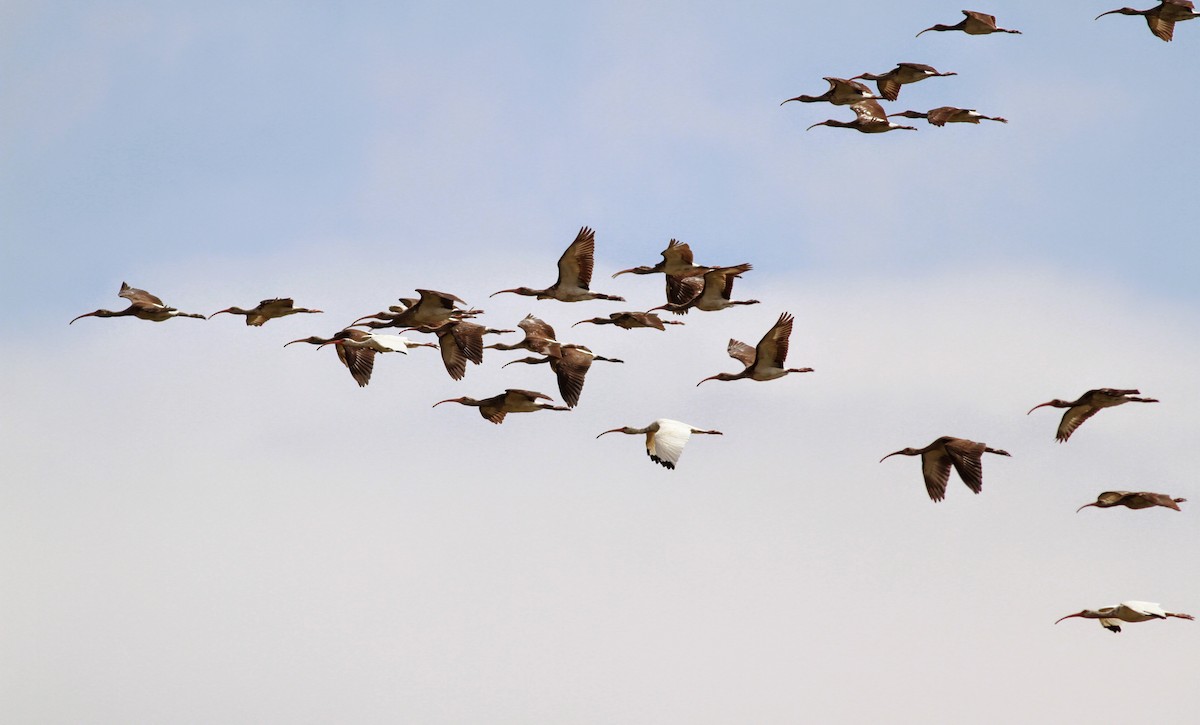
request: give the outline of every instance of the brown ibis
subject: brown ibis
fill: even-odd
[[[955,25],[937,24],[918,33],[916,37],[925,32],[934,31],[961,31],[970,35],[983,35],[997,33],[1022,34],[1019,30],[1004,29],[997,26],[995,17],[981,12],[967,10],[963,10],[964,19]]]
[[[206,315],[181,312],[175,308],[167,306],[158,297],[143,290],[130,287],[126,282],[122,282],[118,296],[130,300],[129,306],[122,310],[116,311],[101,309],[80,315],[70,321],[69,325],[81,318],[92,316],[103,318],[130,316],[134,316],[139,319],[156,322],[160,322],[176,317],[185,317],[201,319],[207,319]]]
[[[548,363],[556,376],[560,394],[567,406],[572,409],[577,405],[583,389],[586,374],[595,360],[622,364],[623,360],[596,355],[587,347],[575,345],[568,346],[554,343],[547,350],[543,358],[528,357],[510,361],[502,367],[518,363],[531,364],[539,364]]]
[[[462,299],[452,294],[424,289],[418,289],[419,298],[401,298],[399,306],[390,306],[388,310],[359,318],[352,325],[363,325],[376,329],[395,327],[401,328],[410,327],[435,326],[453,319],[460,319],[481,314],[481,310],[458,309],[457,304],[467,305]]]
[[[730,339],[727,348],[728,355],[746,366],[740,373],[721,373],[701,380],[697,386],[708,380],[732,381],[746,378],[758,381],[774,380],[791,373],[800,373],[813,372],[813,368],[784,368],[794,316],[784,311],[775,324],[762,338],[755,348],[735,339]]]
[[[1125,601],[1116,606],[1111,606],[1093,610],[1085,609],[1077,613],[1064,616],[1055,622],[1056,624],[1066,619],[1077,617],[1088,619],[1098,619],[1100,624],[1106,629],[1115,633],[1121,632],[1120,623],[1138,623],[1156,619],[1178,618],[1188,620],[1195,620],[1191,614],[1166,612],[1158,603],[1139,601]]]
[[[624,427],[608,430],[597,435],[597,439],[608,433],[622,433],[632,435],[646,435],[646,451],[651,460],[667,468],[673,470],[682,454],[685,445],[693,434],[724,435],[721,431],[699,429],[686,423],[670,419],[658,419],[645,428]]]
[[[982,488],[982,454],[986,452],[1006,456],[1012,456],[1008,452],[986,446],[985,444],[955,437],[943,436],[922,449],[906,448],[889,454],[883,457],[880,462],[893,455],[921,456],[923,476],[929,497],[935,502],[943,500],[952,465],[958,473],[964,484],[978,495]]]
[[[879,93],[886,100],[893,101],[897,99],[901,86],[921,81],[933,77],[957,76],[957,72],[941,72],[929,65],[916,63],[902,62],[897,64],[895,68],[882,74],[875,74],[865,73],[854,77],[876,82]],[[886,120],[886,114],[879,112],[874,114],[879,118]]]
[[[468,397],[462,397],[440,401],[431,407],[436,407],[442,403],[455,402],[467,406],[478,407],[482,417],[495,424],[502,424],[507,414],[511,413],[534,412],[541,410],[566,411],[570,408],[539,402],[541,400],[553,400],[548,396],[539,392],[516,389],[507,389],[504,393],[485,399],[480,400]]]
[[[1061,443],[1067,441],[1071,435],[1081,424],[1104,408],[1120,405],[1128,402],[1157,403],[1157,399],[1137,397],[1141,392],[1135,389],[1124,390],[1120,389],[1102,388],[1088,391],[1075,401],[1066,401],[1055,399],[1035,406],[1028,411],[1026,415],[1041,407],[1067,408],[1057,429],[1056,439]]]
[[[1135,510],[1160,506],[1180,511],[1179,503],[1187,502],[1185,498],[1174,498],[1166,494],[1147,492],[1107,491],[1098,495],[1096,502],[1087,504],[1077,509],[1077,513],[1087,507],[1108,508],[1118,506],[1122,506]]]
[[[581,228],[575,239],[568,247],[558,261],[558,279],[550,287],[540,290],[524,287],[498,291],[490,296],[505,293],[512,293],[525,296],[533,296],[539,299],[554,299],[565,302],[574,302],[598,299],[614,301],[625,301],[622,297],[593,292],[589,288],[593,272],[595,235],[593,230],[586,226]]]
[[[686,324],[681,321],[662,320],[658,315],[648,312],[625,311],[621,312],[610,313],[607,318],[597,317],[573,323],[572,327],[586,323],[598,325],[614,325],[623,329],[629,330],[637,328],[653,328],[661,331],[665,330],[665,325],[681,325]]]
[[[759,304],[758,300],[737,301],[731,299],[734,280],[750,269],[750,265],[744,264],[739,266],[713,269],[704,274],[702,288],[683,303],[669,303],[657,307],[651,308],[651,312],[658,310],[666,310],[679,315],[686,314],[693,308],[703,311],[719,311],[733,306]]]
[[[232,307],[212,313],[208,318],[224,313],[236,314],[245,316],[245,325],[250,326],[261,326],[268,320],[299,313],[322,313],[322,310],[300,308],[294,307],[294,301],[290,298],[276,298],[261,301],[256,307],[248,309],[237,307]]]
[[[1197,13],[1193,2],[1189,0],[1164,0],[1151,9],[1141,10],[1125,7],[1099,14],[1095,19],[1109,14],[1140,15],[1144,17],[1152,34],[1165,42],[1172,42],[1175,23],[1200,17]]]
[[[882,133],[895,130],[918,130],[914,127],[902,125],[888,120],[886,112],[876,101],[864,101],[851,107],[856,116],[854,121],[848,122],[831,119],[813,124],[807,130],[820,126],[826,126],[842,128],[850,128],[867,134]]]
[[[336,349],[339,360],[350,372],[354,380],[361,388],[368,385],[372,374],[375,354],[375,350],[365,347],[353,347],[342,344],[337,344]],[[346,328],[332,337],[324,338],[317,336],[312,336],[287,342],[284,346],[300,342],[307,343],[321,347],[339,341],[338,335],[345,335],[344,339],[365,340],[370,333],[354,328]]]
[[[498,330],[462,320],[450,320],[436,326],[412,328],[408,330],[435,334],[438,338],[438,344],[444,365],[449,375],[456,380],[461,380],[465,376],[467,360],[478,365],[482,363],[483,353],[482,337],[486,334],[503,334],[514,330]]]
[[[926,119],[932,126],[943,127],[948,123],[965,123],[978,124],[982,119],[1004,123],[1008,123],[1007,119],[1000,117],[993,117],[982,115],[975,110],[944,106],[924,112],[909,110],[897,113],[889,114],[889,117],[903,117],[915,119]]]
[[[836,105],[851,105],[866,100],[881,100],[882,98],[871,93],[869,87],[857,81],[833,77],[823,77],[829,84],[829,90],[817,96],[807,95],[802,95],[782,101],[780,105],[792,101],[796,101],[805,103],[826,102]]]
[[[524,338],[515,344],[497,343],[485,346],[485,350],[489,348],[505,351],[522,349],[540,354],[546,354],[546,350],[557,343],[553,327],[533,314],[529,314],[518,323],[518,327],[524,332]]]

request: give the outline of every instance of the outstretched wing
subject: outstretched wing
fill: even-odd
[[[1085,404],[1072,407],[1065,412],[1057,429],[1056,439],[1060,442],[1066,442],[1074,431],[1085,421],[1099,412],[1100,408],[1095,406]]]
[[[524,331],[527,338],[540,338],[550,340],[555,340],[555,331],[550,325],[541,319],[531,314],[529,314],[518,323],[518,327]]]
[[[669,469],[674,469],[691,434],[691,427],[685,424],[664,419],[659,421],[658,431],[647,433],[647,448],[648,454],[652,460]]]
[[[574,241],[565,251],[558,261],[559,275],[557,284],[561,287],[572,287],[577,286],[582,289],[589,289],[593,271],[595,231],[586,226],[581,228]]]
[[[982,455],[986,447],[985,444],[962,439],[955,439],[945,443],[944,447],[953,466],[963,481],[974,493],[979,494],[982,488]]]
[[[745,343],[731,338],[726,349],[729,356],[739,361],[746,367],[750,367],[754,364],[756,357],[756,349]]]
[[[160,298],[143,290],[131,287],[123,281],[118,296],[130,300],[132,304],[150,307],[167,307]]]
[[[372,374],[375,355],[375,351],[366,348],[348,347],[340,344],[334,346],[341,361],[349,370],[353,378],[361,388],[368,385]]]
[[[773,367],[783,368],[789,349],[789,341],[794,319],[791,314],[784,312],[772,328],[765,334],[756,347],[756,362]]]
[[[928,495],[935,503],[944,499],[951,468],[951,458],[943,448],[938,448],[922,454],[922,471]]]

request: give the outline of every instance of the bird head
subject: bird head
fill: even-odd
[[[880,459],[880,463],[887,458],[896,455],[904,455],[911,456],[920,454],[919,450],[910,447],[889,454]]]

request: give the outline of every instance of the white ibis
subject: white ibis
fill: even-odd
[[[1152,34],[1165,42],[1172,42],[1175,23],[1200,17],[1195,10],[1194,3],[1189,0],[1163,0],[1160,4],[1152,8],[1144,10],[1137,10],[1129,7],[1125,7],[1100,14],[1095,19],[1109,14],[1140,15],[1144,17]]]
[[[557,342],[553,327],[533,314],[529,314],[518,323],[518,327],[524,332],[524,339],[514,344],[496,343],[484,347],[504,351],[521,349],[540,354],[546,354],[546,350]]]
[[[460,319],[481,314],[481,310],[466,310],[457,308],[458,304],[467,305],[462,299],[452,294],[424,289],[418,289],[419,298],[400,298],[401,306],[391,306],[388,310],[359,318],[352,325],[362,324],[375,329],[394,327],[411,327],[434,326],[453,319]]]
[[[1057,429],[1056,439],[1061,443],[1067,441],[1071,435],[1081,424],[1104,408],[1116,406],[1129,402],[1158,403],[1157,399],[1137,397],[1140,393],[1137,389],[1122,390],[1118,389],[1103,388],[1088,391],[1075,401],[1066,401],[1055,399],[1035,406],[1028,411],[1026,415],[1041,407],[1067,408]]]
[[[1100,624],[1106,629],[1115,633],[1121,632],[1120,622],[1131,623],[1137,623],[1157,619],[1178,618],[1188,620],[1195,620],[1191,614],[1166,612],[1158,603],[1139,601],[1125,601],[1116,606],[1111,606],[1093,610],[1085,609],[1077,613],[1065,616],[1056,621],[1055,624],[1067,619],[1077,617],[1088,619],[1098,619]]]
[[[93,316],[102,318],[132,316],[149,321],[160,322],[176,317],[185,317],[201,319],[207,319],[205,315],[181,312],[174,308],[165,305],[160,298],[143,290],[131,287],[123,281],[117,295],[130,301],[129,306],[123,310],[113,311],[102,309],[80,315],[70,321],[69,324],[84,317]]]
[[[524,287],[502,290],[492,294],[511,293],[526,296],[533,296],[539,299],[554,299],[565,302],[574,302],[598,299],[614,301],[625,301],[622,297],[593,292],[589,288],[593,272],[595,235],[593,230],[586,226],[581,228],[575,239],[568,247],[558,261],[558,279],[550,287],[540,290]]]
[[[819,126],[825,126],[841,128],[850,128],[866,134],[884,133],[895,130],[918,130],[914,127],[902,125],[888,120],[886,112],[876,101],[864,101],[850,106],[856,115],[855,121],[848,122],[831,119],[813,124],[806,131]]]
[[[813,372],[813,368],[783,368],[788,352],[790,335],[792,331],[793,316],[784,311],[775,324],[762,338],[755,348],[735,339],[730,339],[727,348],[728,355],[744,364],[744,369],[738,373],[721,373],[701,380],[697,386],[708,380],[732,381],[746,378],[758,381],[774,380],[791,373],[800,373]]]
[[[829,84],[829,90],[817,96],[807,95],[802,95],[782,101],[780,105],[792,101],[807,103],[822,102],[828,102],[834,105],[851,105],[866,100],[881,100],[882,98],[871,93],[869,87],[857,81],[833,77],[823,77]]]
[[[361,387],[366,387],[369,383],[372,374],[375,354],[375,350],[365,347],[351,347],[339,343],[335,347],[339,359],[350,372],[356,383]],[[345,339],[365,340],[370,333],[353,328],[347,328],[329,338],[314,336],[295,340],[285,343],[285,347],[291,344],[302,342],[318,346],[318,349],[339,339],[337,335],[345,335]]]
[[[703,275],[703,284],[699,290],[684,302],[678,303],[671,302],[657,307],[651,308],[651,312],[658,310],[666,310],[679,315],[686,314],[693,308],[703,311],[719,311],[733,306],[759,304],[758,300],[737,301],[731,299],[734,282],[740,275],[751,269],[751,265],[745,264],[732,267],[717,268],[710,270]]]
[[[897,99],[901,86],[921,81],[933,77],[943,77],[957,75],[957,72],[940,72],[931,66],[924,64],[901,62],[893,69],[882,74],[876,74],[864,73],[853,78],[875,81],[880,95],[886,100],[893,101]],[[879,114],[882,119],[886,114]]]
[[[482,400],[466,397],[445,400],[434,403],[433,408],[443,403],[454,402],[467,406],[478,407],[482,417],[495,424],[502,424],[508,413],[535,412],[541,410],[566,411],[570,408],[538,402],[540,400],[553,400],[548,396],[539,392],[517,389],[507,389],[504,393]]]
[[[483,349],[482,337],[486,334],[501,334],[514,331],[510,330],[497,330],[461,320],[451,320],[434,327],[419,327],[408,330],[435,334],[438,338],[438,344],[444,365],[449,375],[455,380],[461,380],[465,376],[467,360],[477,365],[482,363]]]
[[[721,431],[699,429],[686,423],[670,419],[658,419],[645,428],[620,427],[600,433],[596,439],[608,433],[622,433],[632,435],[646,435],[646,451],[651,460],[667,468],[673,470],[682,454],[685,445],[693,434],[724,435]]]
[[[1096,502],[1087,504],[1077,509],[1077,513],[1087,507],[1108,508],[1118,506],[1122,506],[1135,510],[1160,506],[1180,511],[1179,503],[1187,502],[1185,498],[1174,498],[1166,494],[1147,492],[1107,491],[1098,495]]]
[[[255,308],[245,309],[236,306],[212,313],[208,318],[224,313],[243,315],[246,317],[245,322],[246,326],[261,326],[268,320],[299,313],[323,313],[321,310],[301,308],[294,307],[294,301],[290,298],[276,298],[261,301]]]
[[[955,107],[945,106],[922,112],[907,110],[899,113],[887,114],[891,117],[905,117],[915,119],[926,119],[932,126],[943,127],[948,123],[965,123],[978,124],[982,119],[1004,123],[1008,123],[1007,119],[1000,117],[991,117],[983,115],[972,109],[964,109]]]
[[[369,333],[352,328],[336,333],[328,343],[346,347],[371,350],[377,353],[385,353],[398,352],[406,355],[409,348],[422,347],[438,348],[439,345],[432,343],[417,342],[403,336],[378,333]]]
[[[575,345],[562,345],[557,343],[550,346],[542,358],[529,357],[510,361],[502,367],[518,363],[531,364],[539,364],[548,363],[556,375],[560,395],[569,408],[574,408],[578,403],[584,384],[586,374],[595,360],[622,364],[623,360],[596,355],[587,347]]]
[[[653,328],[661,331],[665,330],[665,325],[684,325],[683,321],[662,320],[658,315],[648,312],[625,311],[612,313],[606,318],[597,317],[573,323],[572,327],[586,323],[598,325],[614,325],[623,329],[629,330],[637,328]]]
[[[1009,452],[991,448],[982,443],[943,435],[922,449],[906,448],[883,457],[880,462],[893,455],[921,456],[923,474],[928,495],[935,503],[944,499],[951,466],[957,471],[964,484],[978,495],[982,488],[982,454],[986,452],[1010,457]]]
[[[983,35],[997,33],[1022,34],[1019,30],[1004,29],[998,27],[994,16],[975,11],[963,10],[964,19],[955,25],[937,24],[918,33],[916,37],[925,32],[934,31],[961,31],[970,35]]]

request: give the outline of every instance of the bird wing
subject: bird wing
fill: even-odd
[[[476,364],[481,364],[483,357],[483,333],[485,329],[483,326],[467,322],[458,322],[451,327],[450,334],[466,359]]]
[[[878,91],[880,96],[887,100],[897,100],[901,85],[892,74],[887,74],[876,81]],[[879,103],[872,99],[866,99],[860,103],[872,102]],[[851,104],[853,108],[860,104]]]
[[[1057,429],[1056,439],[1060,442],[1066,442],[1074,431],[1085,421],[1096,414],[1101,408],[1093,405],[1085,404],[1071,407],[1065,412]]]
[[[1144,508],[1154,506],[1161,506],[1171,508],[1177,510],[1181,510],[1174,498],[1167,494],[1148,492],[1138,492],[1130,495],[1140,502],[1144,502],[1144,505],[1130,506],[1136,508]]]
[[[269,308],[273,311],[278,311],[290,309],[294,306],[294,299],[290,298],[276,298],[260,301],[258,306],[265,313]]]
[[[518,323],[518,327],[524,331],[527,338],[541,338],[549,340],[555,340],[555,331],[550,325],[539,318],[530,314]]]
[[[581,228],[574,241],[565,251],[558,261],[559,275],[557,284],[561,287],[570,287],[577,286],[582,289],[589,289],[593,271],[595,232],[587,226]]]
[[[944,499],[951,468],[951,457],[946,453],[945,449],[940,447],[922,454],[922,470],[928,495],[935,503]]]
[[[496,396],[483,401],[479,407],[480,414],[487,420],[497,425],[502,424],[508,412],[504,407],[504,403],[507,396],[507,391],[505,395]]]
[[[756,358],[756,349],[745,343],[731,338],[727,347],[727,352],[729,356],[741,362],[745,367],[749,367],[753,366]]]
[[[927,119],[930,124],[939,127],[944,127],[947,122],[951,121],[952,117],[962,110],[954,107],[941,107],[930,110],[927,115]]]
[[[572,408],[577,405],[584,385],[586,373],[590,369],[593,359],[592,355],[575,348],[562,348],[560,358],[552,359],[550,364],[556,374],[560,393],[567,406]]]
[[[118,296],[130,300],[134,305],[138,305],[150,307],[166,307],[162,300],[156,296],[149,293],[144,290],[133,288],[123,282]]]
[[[1121,620],[1112,618],[1099,618],[1099,622],[1101,626],[1115,633],[1121,633]]]
[[[1164,19],[1161,14],[1145,15],[1146,21],[1152,33],[1163,41],[1172,42],[1175,21],[1171,19]]]
[[[360,387],[364,387],[368,385],[372,374],[375,355],[375,351],[364,348],[347,347],[343,345],[334,345],[340,360],[347,368]]]
[[[647,434],[647,451],[651,459],[669,469],[673,469],[681,456],[684,448],[691,435],[691,426],[677,421],[661,419],[657,430]]]
[[[851,109],[855,112],[857,118],[863,123],[874,121],[887,123],[887,114],[879,102],[873,99],[865,99],[851,105]],[[879,81],[880,89],[880,94],[893,101],[899,90],[900,83],[894,83],[894,89],[890,98],[888,92],[884,90],[885,81]]]
[[[440,353],[445,367],[450,376],[455,380],[461,380],[465,375],[467,358],[464,354],[453,334],[448,333],[438,335]]]
[[[629,312],[624,314],[630,319],[636,322],[636,324],[645,327],[650,327],[661,331],[665,330],[665,326],[660,317],[652,313],[644,312]]]
[[[793,323],[793,316],[784,311],[773,327],[765,334],[756,347],[755,363],[769,366],[782,368],[788,355],[789,341]]]
[[[432,305],[438,308],[449,310],[454,308],[455,303],[466,305],[465,301],[452,294],[432,290],[422,289],[417,289],[421,299],[416,304],[425,304]],[[400,302],[405,302],[412,301],[401,298]]]
[[[698,297],[703,291],[705,284],[703,278],[691,277],[682,277],[671,275],[666,275],[666,299],[669,304],[684,305]],[[686,309],[679,312],[685,314]]]
[[[411,341],[401,335],[383,334],[376,333],[370,335],[370,339],[386,351],[403,353],[407,354],[408,345]]]
[[[1142,601],[1126,601],[1121,602],[1114,613],[1116,616],[1124,621],[1129,621],[1123,616],[1125,610],[1141,617],[1156,618],[1166,619],[1166,615],[1160,604]]]
[[[963,10],[962,12],[967,18],[974,19],[978,21],[995,27],[996,23],[995,17],[978,11]]]
[[[1107,491],[1100,494],[1097,498],[1097,503],[1105,504],[1109,506],[1118,505],[1122,500],[1131,495],[1131,492],[1125,491]]]
[[[953,466],[965,484],[976,494],[980,493],[982,488],[982,455],[986,447],[985,444],[961,439],[953,439],[945,443],[944,447]]]
[[[661,254],[667,267],[673,264],[684,265],[693,265],[693,254],[688,244],[680,242],[675,239],[671,239],[667,247]]]

